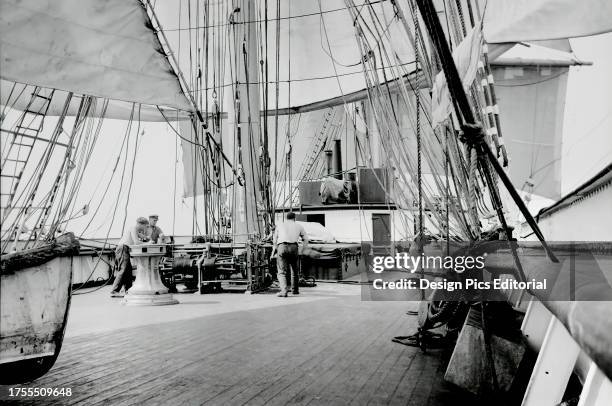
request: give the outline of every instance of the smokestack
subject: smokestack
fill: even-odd
[[[326,162],[326,173],[328,176],[332,174],[333,172],[333,151],[331,150],[325,150]]]
[[[342,166],[341,143],[341,139],[335,139],[333,145],[333,171],[335,179],[342,179]]]

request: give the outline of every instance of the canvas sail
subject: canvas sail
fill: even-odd
[[[101,2],[94,0],[59,0],[51,2],[43,2],[35,0],[7,0],[0,3],[0,16],[1,78],[10,81],[122,101],[165,106],[183,110],[192,110],[190,105],[181,88],[177,77],[166,57],[144,7],[139,1],[112,0]]]
[[[516,188],[531,199],[534,194],[539,198],[558,199],[561,194],[561,153],[566,90],[570,66],[583,64],[572,52],[568,37],[593,34],[598,29],[595,19],[606,20],[608,28],[602,27],[603,31],[610,30],[612,19],[591,15],[589,8],[605,15],[610,6],[596,8],[597,4],[586,5],[582,3],[548,0],[524,2],[493,1],[476,3],[476,11],[480,14],[484,13],[483,36],[488,48],[503,136],[504,143],[511,161],[508,174]],[[459,44],[454,44],[453,55],[464,85],[469,85],[475,78],[474,69],[480,57],[479,52],[471,54],[474,30]],[[437,124],[450,114],[452,107],[443,75],[439,74],[432,93],[433,121]],[[574,19],[583,16],[585,20],[576,25]],[[573,22],[564,25],[564,18],[571,18]],[[561,15],[555,7],[560,7],[567,15]],[[557,29],[557,34],[550,34],[551,29]],[[517,41],[530,41],[517,45]],[[498,33],[506,36],[497,38]]]
[[[493,67],[497,93],[499,97],[499,109],[505,141],[511,161],[509,168],[509,176],[516,188],[525,192],[556,200],[561,197],[561,165],[563,125],[566,91],[569,70],[569,66],[508,66],[498,65]]]
[[[280,21],[275,21],[277,13],[276,2],[268,2],[268,36],[259,40],[268,47],[269,78],[270,88],[268,99],[270,108],[275,107],[275,85],[279,82],[279,108],[298,106],[329,99],[364,89],[366,85],[361,63],[364,56],[357,45],[355,28],[345,0],[305,1],[292,1],[281,2]],[[155,9],[171,46],[179,60],[179,64],[186,75],[190,76],[190,57],[195,58],[198,50],[190,47],[190,39],[204,36],[205,28],[194,28],[210,26],[209,35],[217,28],[216,35],[234,32],[236,25],[230,22],[242,20],[244,10],[238,12],[232,11],[235,2],[225,1],[227,13],[218,18],[214,12],[207,25],[204,21],[195,19],[196,2],[191,0],[192,22],[189,26],[189,1],[182,2],[179,19],[179,1],[156,2]],[[369,56],[377,59],[379,81],[384,82],[383,70],[389,80],[414,70],[414,53],[410,42],[397,40],[406,38],[405,31],[390,1],[372,1],[372,6],[380,18],[385,18],[388,27],[381,40],[397,54],[397,62],[389,63],[376,54]],[[227,92],[235,82],[235,66],[239,66],[244,62],[229,55],[227,44],[225,49],[209,50],[208,66],[202,66],[203,70],[208,68],[208,83],[202,85],[202,89],[209,89],[209,98],[213,87],[213,70],[219,71],[214,55],[223,56],[223,85]],[[259,8],[256,12],[257,29],[263,29],[264,2],[257,2]],[[276,28],[280,29],[279,58],[279,78],[275,73],[276,43]],[[406,13],[410,10],[406,0],[399,0],[398,7]],[[372,18],[366,5],[362,13],[363,18],[371,23]],[[375,45],[377,39],[369,33],[364,33]],[[364,6],[364,1],[356,1],[357,5]],[[223,112],[233,107],[224,105]],[[234,37],[231,33],[228,40]]]
[[[163,122],[167,120],[189,120],[191,114],[186,111],[148,105],[141,105],[134,109],[134,102],[127,102],[119,100],[109,100],[104,110],[102,103],[90,111],[90,116],[121,120],[138,119],[143,122]],[[45,101],[41,98],[32,101],[29,97],[21,97],[25,95],[29,96],[36,87],[4,80],[0,80],[0,105],[9,106],[14,109],[22,111],[28,108],[38,112]],[[51,95],[51,91],[41,91],[45,96],[53,96],[46,115],[52,117],[60,116],[63,112],[65,102],[68,92],[64,91],[56,91]],[[66,116],[76,116],[82,96],[73,96],[74,100],[67,109]],[[132,111],[138,111],[137,116]]]
[[[612,3],[608,0],[584,0],[580,1],[570,0],[487,0],[486,5],[486,10],[484,14],[484,36],[487,42],[491,43],[512,42],[559,39],[594,35],[612,31]]]

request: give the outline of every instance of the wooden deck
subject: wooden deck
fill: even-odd
[[[272,294],[246,295],[227,294],[203,296],[197,295],[176,295],[182,304],[160,308],[128,308],[108,298],[106,291],[75,297],[70,323],[62,352],[55,366],[46,376],[25,387],[71,387],[72,397],[48,399],[23,399],[24,404],[197,405],[283,405],[287,404],[330,405],[357,404],[440,405],[477,404],[474,399],[443,381],[444,355],[438,352],[423,354],[420,350],[390,342],[393,336],[413,333],[417,319],[404,313],[416,307],[416,302],[361,302],[359,287],[327,284],[314,288],[304,288],[300,297],[278,298]],[[2,400],[6,400],[7,389],[5,385],[0,391]],[[172,313],[181,314],[184,319],[172,321]]]

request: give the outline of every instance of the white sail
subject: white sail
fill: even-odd
[[[559,39],[594,35],[612,31],[612,2],[605,0],[487,0],[485,8],[483,33],[487,42],[492,43]]]
[[[366,88],[362,64],[363,55],[357,44],[355,28],[345,0],[281,1],[280,21],[276,21],[276,2],[268,1],[268,36],[260,39],[263,50],[267,44],[268,67],[270,88],[268,99],[270,109],[275,108],[275,88],[277,80],[275,72],[276,46],[276,29],[280,29],[279,60],[279,108],[298,106],[329,99]],[[197,4],[191,0],[191,27],[189,20],[188,1],[182,3],[181,16],[179,20],[178,1],[156,2],[155,9],[171,46],[185,75],[190,77],[190,57],[193,65],[199,50],[193,46],[197,35],[201,39],[207,31],[210,35],[229,35],[229,39],[233,38],[236,25],[230,22],[244,19],[240,14],[247,10],[233,12],[233,2],[226,0],[219,2],[227,5],[227,14],[217,16],[215,8],[207,24],[194,16]],[[371,7],[387,27],[384,33],[363,33],[374,46],[378,41],[388,49],[393,49],[400,63],[383,61],[378,53],[380,44],[369,57],[376,58],[380,82],[385,81],[383,71],[389,80],[398,77],[398,70],[407,73],[414,71],[414,59],[413,44],[404,40],[408,37],[390,1],[371,1]],[[222,81],[227,92],[235,81],[235,67],[243,64],[243,60],[234,61],[227,52],[228,48],[215,50],[213,55],[212,41],[209,45],[208,83],[205,87],[209,89],[209,99],[212,92],[213,71],[222,56],[225,76]],[[370,26],[374,25],[366,1],[354,1],[361,11],[360,15]],[[259,31],[264,29],[264,2],[258,2],[259,7],[255,23]],[[399,0],[397,6],[407,14],[410,9],[406,0]],[[200,43],[200,60],[205,50],[205,43]],[[233,106],[223,106],[225,112]],[[261,74],[257,79],[261,84]]]
[[[183,110],[192,109],[180,86],[178,79],[166,57],[144,7],[139,1],[110,0],[103,2],[95,0],[58,0],[50,2],[33,0],[8,0],[0,2],[0,40],[2,69],[0,75],[5,80],[105,98],[145,104],[166,106]]]
[[[89,113],[91,117],[124,120],[137,119],[142,122],[163,122],[167,120],[189,120],[191,114],[186,111],[148,105],[142,105],[136,109],[132,108],[135,103],[118,100],[109,100],[103,111],[101,103]],[[36,87],[4,80],[0,80],[0,105],[23,111],[28,108],[39,111],[45,100],[41,98],[33,101],[28,97],[33,91]],[[67,91],[54,91],[46,115],[52,117],[61,116],[64,108],[64,103],[67,95]],[[80,101],[83,96],[75,96],[66,113],[67,117],[77,115]],[[46,94],[51,97],[51,92],[47,90]],[[138,114],[134,115],[133,110],[138,110]]]
[[[504,66],[498,65],[493,68],[499,102],[499,111],[509,156],[510,156],[509,175],[516,189],[557,200],[561,195],[561,166],[563,123],[569,66]]]

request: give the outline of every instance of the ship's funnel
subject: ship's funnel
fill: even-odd
[[[333,163],[332,172],[336,179],[343,179],[342,172],[342,166],[341,143],[341,139],[336,139],[333,143]]]
[[[333,172],[334,174],[333,167],[333,151],[331,150],[326,150],[324,151],[326,158],[326,175],[330,176]]]

